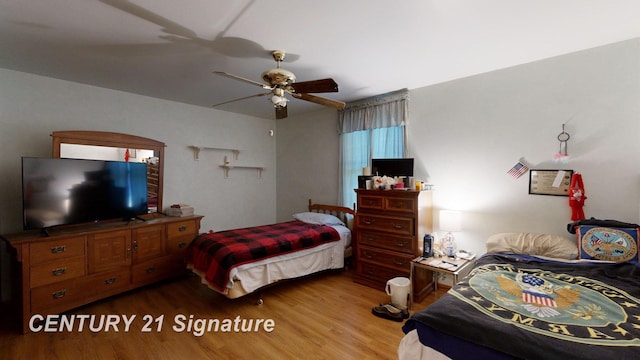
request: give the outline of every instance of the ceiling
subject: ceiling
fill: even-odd
[[[394,2],[378,0],[278,0],[182,0],[57,0],[53,2],[38,0],[0,0],[0,67],[34,74],[206,107],[234,99],[266,92],[256,85],[212,74],[212,71],[222,71],[260,82],[262,72],[275,67],[271,50],[287,51],[282,67],[295,73],[298,82],[331,77],[339,84],[339,92],[315,94],[347,102],[404,88],[412,89],[633,38],[640,36],[640,0],[407,0]],[[217,109],[271,119],[275,117],[273,107],[266,97],[255,97],[220,105]],[[323,109],[321,105],[293,98],[288,105],[289,117]]]

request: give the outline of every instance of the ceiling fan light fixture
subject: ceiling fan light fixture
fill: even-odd
[[[289,100],[285,95],[288,94],[294,98],[334,108],[339,110],[345,108],[345,103],[339,101],[311,94],[313,93],[334,92],[338,92],[338,84],[331,78],[327,78],[296,83],[296,77],[292,72],[281,68],[281,63],[286,55],[284,51],[277,50],[272,52],[272,55],[277,64],[277,68],[268,70],[262,73],[263,84],[246,78],[220,71],[213,71],[214,74],[238,80],[261,87],[269,92],[241,98],[221,103],[216,105],[221,105],[230,102],[260,96],[266,96],[270,95],[269,100],[275,108],[276,115],[276,119],[282,119],[287,117],[287,104]]]
[[[270,100],[274,105],[275,106],[284,107],[286,106],[289,99],[283,96],[273,95]]]
[[[278,69],[273,69],[265,71],[262,75],[262,79],[267,83],[273,85],[282,86],[286,86],[290,85],[296,81],[295,75],[290,71],[280,68],[276,68]]]

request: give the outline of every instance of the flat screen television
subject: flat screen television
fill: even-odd
[[[414,158],[386,158],[384,159],[372,159],[372,175],[383,176],[395,177],[396,176],[400,177],[413,176],[414,164]]]
[[[22,166],[23,229],[27,230],[32,229],[40,229],[45,230],[53,226],[92,222],[114,219],[131,219],[148,212],[147,187],[147,163],[75,159],[22,157]]]

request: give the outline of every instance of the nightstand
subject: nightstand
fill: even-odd
[[[417,257],[411,261],[410,279],[413,279],[415,268],[417,268],[429,270],[434,273],[434,290],[437,290],[438,278],[437,274],[444,274],[452,276],[454,286],[458,281],[458,276],[463,273],[475,264],[475,259],[464,259],[460,258],[454,259],[447,257],[438,257],[440,258],[432,257],[427,258],[421,257]],[[411,308],[412,303],[410,300],[409,308]]]

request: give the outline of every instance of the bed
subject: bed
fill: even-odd
[[[413,314],[402,327],[404,334],[398,349],[399,359],[457,359],[466,358],[489,359],[640,359],[640,268],[638,264],[638,226],[617,228],[577,224],[573,227],[578,241],[559,236],[522,233],[508,233],[492,235],[487,241],[487,253],[477,259],[470,273],[430,306]]]
[[[279,281],[298,278],[323,271],[343,268],[352,254],[351,244],[355,210],[346,207],[313,203],[310,199],[307,211],[294,214],[292,220],[280,223],[201,234],[192,241],[187,248],[187,267],[202,279],[203,284],[231,299],[237,298],[256,292],[260,297],[258,302],[262,303],[260,290]]]

